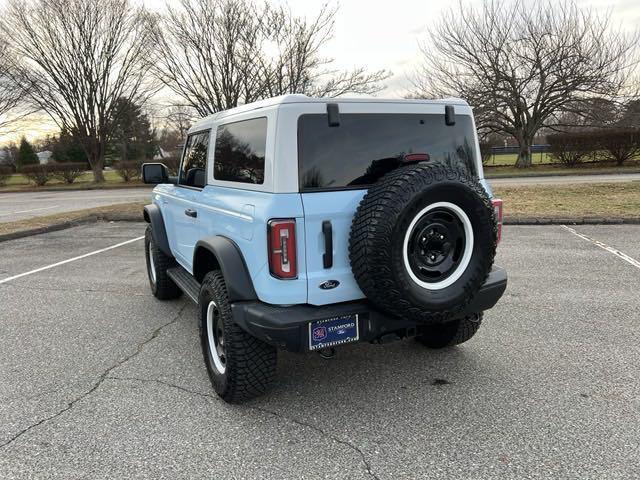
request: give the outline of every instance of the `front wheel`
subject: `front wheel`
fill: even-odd
[[[483,315],[482,313],[477,313],[458,320],[451,321],[446,323],[429,325],[421,327],[419,334],[416,338],[417,341],[428,348],[437,349],[453,346],[466,342],[474,336],[480,327]]]
[[[277,353],[276,348],[261,341],[245,332],[233,321],[224,278],[220,271],[211,271],[205,277],[202,284],[199,298],[200,332],[203,355],[210,379],[216,393],[225,401],[231,403],[239,403],[261,395],[267,390],[275,377]]]
[[[150,287],[153,294],[156,298],[163,300],[173,299],[181,296],[181,291],[173,281],[167,274],[168,269],[175,266],[175,260],[167,255],[158,248],[153,239],[152,227],[148,225],[145,234],[145,253],[147,270]]]

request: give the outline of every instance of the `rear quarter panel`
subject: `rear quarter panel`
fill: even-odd
[[[197,207],[202,216],[199,215],[201,237],[220,235],[228,238],[237,244],[244,259],[259,299],[264,302],[272,304],[288,304],[307,303],[307,290],[306,267],[304,251],[305,238],[303,209],[299,194],[277,194],[208,185],[202,192],[201,203]],[[297,257],[299,277],[291,280],[279,280],[270,275],[268,263],[267,223],[270,218],[296,218]]]

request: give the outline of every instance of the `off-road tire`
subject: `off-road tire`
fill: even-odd
[[[439,324],[428,325],[421,327],[420,332],[416,339],[420,343],[425,346],[432,349],[438,349],[458,345],[467,341],[473,337],[480,327],[482,320],[482,313],[478,313],[461,319]]]
[[[168,269],[176,266],[175,259],[167,255],[158,248],[153,239],[152,227],[148,224],[145,234],[145,254],[148,277],[151,290],[154,296],[161,300],[166,300],[178,298],[182,293],[179,288],[167,274]],[[152,273],[151,258],[154,263],[155,277],[155,281]]]
[[[352,223],[349,244],[349,255],[353,274],[361,290],[374,305],[390,314],[424,323],[442,323],[460,313],[476,294],[488,276],[495,256],[497,237],[497,228],[494,211],[489,197],[477,180],[465,171],[442,164],[423,163],[399,168],[387,174],[369,189],[358,207]],[[464,212],[473,235],[473,242],[469,241],[470,249],[468,264],[453,273],[461,275],[453,283],[438,290],[428,289],[413,280],[404,255],[406,237],[413,235],[410,230],[425,208],[444,202]]]
[[[203,356],[212,385],[217,394],[228,403],[239,403],[252,399],[265,393],[275,378],[277,358],[277,352],[276,348],[261,341],[241,329],[233,320],[224,278],[220,271],[216,270],[206,274],[202,283],[199,299],[200,333]],[[210,347],[207,316],[208,307],[211,301],[215,302],[217,308],[218,322],[223,322],[225,357],[224,373],[220,373],[216,367]]]

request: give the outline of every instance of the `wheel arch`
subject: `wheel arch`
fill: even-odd
[[[230,302],[257,300],[257,295],[244,258],[237,244],[227,237],[221,236],[211,236],[200,240],[195,244],[193,262],[193,275],[200,283],[209,271],[218,269],[222,272],[226,285]]]
[[[154,204],[150,204],[143,207],[143,214],[144,220],[152,226],[152,234],[154,242],[162,252],[171,257],[174,257],[170,249],[162,213],[159,207]]]

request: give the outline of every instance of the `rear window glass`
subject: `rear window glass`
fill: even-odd
[[[267,127],[267,120],[264,116],[259,118],[222,125],[218,127],[216,136],[214,166],[214,178],[218,180],[257,184],[262,184],[264,180],[265,158]]]
[[[476,175],[476,152],[472,118],[467,115],[457,115],[455,126],[446,126],[444,115],[426,114],[340,114],[340,126],[329,128],[327,114],[307,114],[300,117],[298,123],[299,182],[301,190],[353,188],[365,188],[398,165],[405,155],[416,153],[429,154],[429,162],[438,162],[461,167]]]

